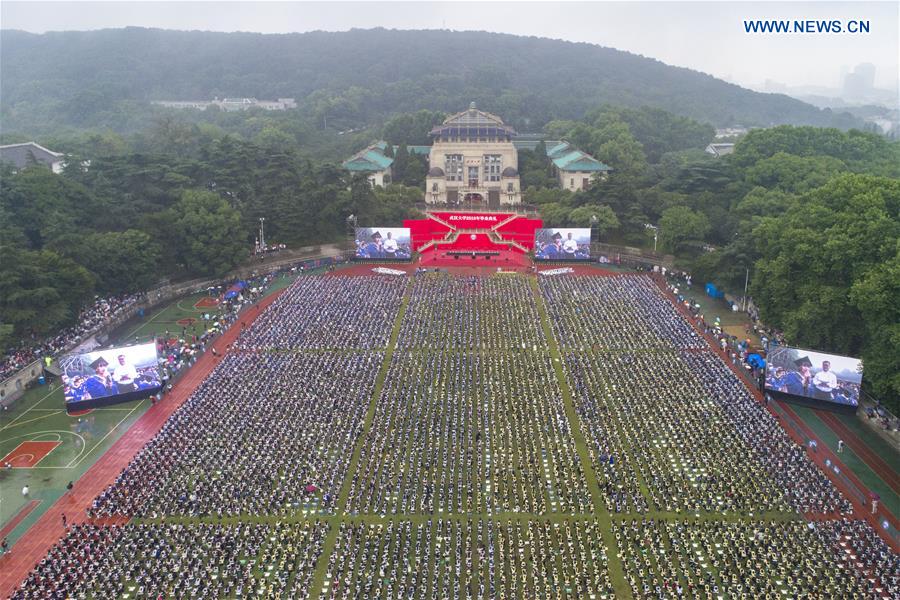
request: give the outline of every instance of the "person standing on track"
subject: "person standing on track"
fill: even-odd
[[[838,453],[843,453],[844,445],[844,441],[840,438],[837,443],[837,449]]]

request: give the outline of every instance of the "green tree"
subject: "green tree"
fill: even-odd
[[[445,113],[426,110],[420,110],[414,113],[405,113],[394,116],[385,123],[383,134],[384,139],[393,145],[426,145],[430,144],[429,134],[433,126],[441,124],[445,117]]]
[[[599,160],[609,165],[614,169],[612,177],[626,177],[632,179],[642,177],[646,174],[648,166],[645,154],[641,145],[631,133],[626,124],[622,123],[615,123],[601,129],[594,131],[589,144],[580,147],[586,148]]]
[[[15,336],[21,339],[31,336],[44,336],[74,322],[82,305],[93,296],[94,278],[86,269],[73,261],[49,250],[33,251],[2,245],[0,249],[4,258],[0,263],[0,286],[5,291],[0,296],[0,322],[12,328]]]
[[[178,258],[190,274],[203,276],[214,275],[222,275],[239,263],[241,259],[247,256],[249,248],[247,232],[241,228],[241,215],[217,194],[202,190],[186,190],[172,208],[169,219],[178,241]]]
[[[540,208],[542,219],[546,227],[563,227],[567,225],[569,221],[570,208],[557,202],[543,203]]]
[[[407,178],[407,171],[409,167],[411,159],[406,144],[400,144],[395,154],[393,162],[391,166],[392,180],[401,183],[405,182]]]
[[[427,165],[425,157],[415,154],[409,154],[405,174],[403,178],[397,182],[409,187],[420,187],[424,188],[425,179],[427,172]]]
[[[846,165],[839,159],[828,156],[799,156],[778,152],[772,156],[760,160],[745,170],[745,182],[750,185],[763,187],[767,189],[776,189],[791,193],[803,193],[823,185],[832,177],[847,170]]]
[[[674,252],[678,252],[684,250],[688,244],[695,245],[703,240],[710,227],[709,219],[702,213],[696,212],[685,206],[674,206],[663,211],[659,224],[659,238],[664,247]]]
[[[603,205],[585,205],[574,209],[570,213],[568,219],[570,225],[581,227],[593,227],[598,231],[598,235],[601,239],[609,232],[619,228],[620,224],[618,219],[610,207]]]
[[[573,193],[567,190],[561,190],[557,188],[536,188],[530,187],[524,191],[523,198],[528,204],[541,205],[552,203],[559,203],[570,206]]]
[[[116,294],[124,292],[134,292],[148,289],[160,274],[159,268],[160,252],[157,244],[146,232],[135,230],[127,230],[123,232],[95,232],[83,237],[77,244],[77,255],[71,256],[80,264],[84,266],[95,275],[97,292],[104,294]]]
[[[288,149],[293,149],[296,145],[296,140],[292,135],[275,126],[270,124],[265,126],[254,138],[255,143],[264,149],[282,152]]]
[[[893,390],[890,377],[884,381],[890,362],[896,359],[890,323],[896,323],[894,309],[898,297],[892,296],[895,286],[883,280],[895,267],[900,226],[900,181],[879,177],[845,174],[803,196],[780,216],[762,218],[753,231],[761,258],[757,262],[751,290],[760,307],[762,320],[782,329],[793,344],[874,360],[877,390]]]
[[[38,165],[23,170],[13,175],[8,174],[0,179],[0,204],[10,219],[24,234],[30,248],[39,249],[55,238],[78,231],[85,226],[89,229],[105,224],[105,217],[100,205],[84,186],[53,173],[46,167]]]
[[[895,413],[900,406],[900,242],[898,242],[897,252],[889,261],[870,269],[850,287],[850,300],[863,317],[866,336],[862,354],[864,361],[864,376],[871,392],[885,401]]]

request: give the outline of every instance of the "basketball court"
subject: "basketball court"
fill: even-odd
[[[213,308],[217,307],[219,305],[219,301],[215,298],[207,296],[200,299],[194,304],[194,308],[198,309]]]
[[[57,447],[61,444],[61,441],[26,441],[20,443],[15,449],[10,452],[0,460],[0,465],[5,465],[8,463],[14,468],[30,468],[34,467]]]

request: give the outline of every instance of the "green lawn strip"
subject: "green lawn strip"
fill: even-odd
[[[900,517],[900,497],[856,454],[851,450],[849,446],[845,445],[844,452],[838,455],[839,460],[856,475],[861,482],[870,490],[879,494],[884,507],[896,517]],[[794,411],[816,434],[830,449],[836,452],[838,436],[832,429],[818,417],[812,409],[797,405],[791,405]]]
[[[374,420],[378,400],[381,394],[398,340],[402,322],[410,301],[412,280],[410,279],[398,310],[380,371],[377,376],[369,407],[364,420],[362,432],[356,442],[345,476],[336,505],[338,517],[345,511],[349,497],[352,478],[358,467],[364,442]],[[319,598],[324,584],[330,557],[334,549],[338,537],[340,517],[333,519],[323,545],[323,549],[316,566],[309,596],[313,599]]]
[[[865,425],[861,420],[865,418],[858,415],[838,414],[834,415],[838,419],[887,464],[895,473],[900,472],[900,453],[896,449],[883,439],[869,427]]]
[[[703,314],[706,321],[711,324],[715,322],[715,318],[719,316],[722,326],[743,326],[750,323],[749,317],[746,312],[733,311],[728,303],[723,299],[715,299],[706,295],[703,286],[699,286],[695,283],[691,288],[687,288],[682,285],[678,285],[679,293],[686,299],[693,300],[695,304],[699,304],[701,313]]]
[[[594,513],[607,550],[610,579],[618,597],[631,598],[631,590],[625,578],[623,564],[619,557],[612,530],[610,517],[600,497],[600,486],[591,461],[587,444],[582,434],[581,426],[569,387],[563,370],[562,357],[550,324],[549,319],[536,278],[530,278],[533,292],[544,335],[550,346],[550,354],[561,392],[564,407],[573,439],[580,459],[582,470],[587,481],[594,509]]]

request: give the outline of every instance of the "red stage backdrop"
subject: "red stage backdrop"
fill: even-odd
[[[405,220],[403,226],[410,229],[413,248],[418,251],[426,244],[433,241],[453,241],[453,243],[433,244],[428,249],[455,250],[484,250],[511,249],[519,252],[532,250],[534,242],[534,231],[542,227],[542,220],[519,216],[513,213],[494,213],[448,212],[429,212],[429,218],[418,220]],[[503,242],[516,242],[519,247]],[[493,238],[490,232],[494,232],[497,237]]]

